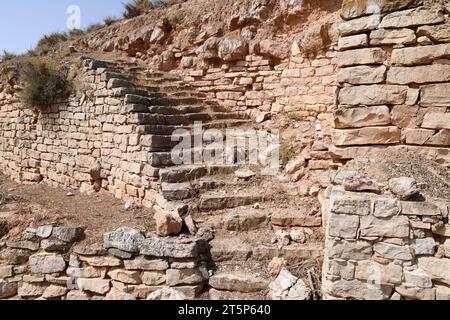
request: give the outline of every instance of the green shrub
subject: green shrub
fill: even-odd
[[[104,18],[104,23],[106,26],[110,26],[111,25],[118,21],[118,19],[114,17],[108,16],[109,17]]]
[[[123,13],[123,17],[127,19],[133,18],[142,15],[146,13],[153,7],[152,3],[148,0],[132,0],[132,2],[124,4],[125,12]]]
[[[86,28],[86,33],[89,33],[100,29],[104,27],[104,25],[97,23],[93,24],[92,24]]]
[[[56,32],[49,35],[44,36],[43,38],[39,40],[37,46],[36,45],[36,50],[40,53],[46,54],[47,53],[53,49],[59,44],[68,40],[68,37],[66,33],[65,33]]]
[[[19,94],[22,102],[28,107],[42,110],[53,104],[57,103],[68,98],[72,90],[71,82],[69,82],[64,74],[51,64],[33,60],[31,60],[20,63],[20,79],[24,89]]]
[[[17,55],[9,52],[5,50],[4,50],[2,54],[0,56],[0,62],[4,62],[10,60],[11,60],[17,57]]]

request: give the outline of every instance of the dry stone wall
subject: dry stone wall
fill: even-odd
[[[178,239],[160,238],[150,235],[146,237],[141,231],[124,227],[103,235],[103,243],[93,243],[79,242],[84,236],[84,229],[50,225],[46,225],[36,228],[29,228],[24,231],[20,240],[0,243],[0,299],[77,300],[139,300],[143,299],[158,300],[162,298],[183,299],[193,299],[203,293],[209,278],[207,264],[209,260],[205,250],[205,241],[199,238],[182,240]]]
[[[339,107],[334,117],[335,127],[332,134],[333,147],[331,151],[339,158],[351,158],[363,154],[371,149],[390,146],[401,146],[425,154],[440,162],[448,165],[450,161],[450,117],[449,104],[450,88],[449,65],[450,35],[449,6],[429,1],[344,1],[342,15],[344,21],[340,26],[339,51],[337,55],[337,80],[341,86],[338,99]]]
[[[14,95],[2,93],[0,97],[0,169],[19,183],[37,183],[42,181],[54,187],[79,188],[84,192],[93,192],[103,187],[114,194],[116,198],[125,200],[131,197],[139,204],[150,206],[155,197],[151,190],[157,173],[149,164],[148,160],[150,147],[140,129],[139,120],[128,110],[124,95],[111,79],[125,76],[109,72],[96,61],[85,60],[83,79],[85,90],[78,96],[71,96],[69,102],[56,105],[36,116],[31,110],[24,108]]]
[[[428,199],[424,201],[416,196],[417,188],[414,179],[406,178],[391,179],[389,187],[382,195],[378,182],[360,173],[343,171],[334,175],[333,180],[336,186],[330,187],[325,207],[328,212],[327,217],[325,256],[323,268],[323,291],[325,299],[392,300],[406,299],[425,300],[450,300],[450,225],[448,219],[450,204],[449,199]]]

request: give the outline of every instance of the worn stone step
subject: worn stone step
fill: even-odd
[[[162,98],[165,96],[161,93],[157,92],[151,92],[145,89],[138,88],[132,87],[118,87],[120,88],[116,88],[112,89],[114,98],[115,97],[122,97],[128,95],[136,95],[143,96],[149,98]]]
[[[145,96],[133,94],[127,94],[125,97],[125,104],[139,104],[151,106],[169,106],[188,105],[201,103],[202,101],[201,99],[189,97],[190,98],[168,98],[164,97],[158,98],[150,98]]]
[[[161,182],[175,183],[192,181],[204,177],[208,175],[229,174],[235,171],[237,167],[233,165],[218,165],[214,166],[200,165],[182,165],[169,168],[161,169],[160,172],[160,178]]]
[[[201,196],[200,200],[199,209],[202,211],[212,211],[225,209],[229,209],[238,207],[250,205],[254,204],[258,202],[265,202],[265,196],[260,196],[240,194],[238,195],[226,194],[224,195],[205,195]]]
[[[197,113],[208,112],[223,112],[225,111],[223,107],[217,106],[194,105],[188,105],[184,106],[152,106],[148,107],[148,111],[153,114],[174,115],[180,115]]]
[[[183,200],[188,199],[194,196],[196,191],[195,190],[189,182],[186,182],[182,183],[162,183],[161,186],[162,193],[164,198],[169,201]]]
[[[236,263],[239,265],[246,261],[252,261],[265,264],[267,263],[276,257],[282,257],[290,264],[296,264],[307,260],[320,258],[323,254],[323,244],[318,243],[296,244],[285,246],[280,248],[275,245],[269,245],[265,244],[253,246],[235,237],[231,238],[214,239],[210,242],[211,250],[210,249],[212,260],[219,266],[223,263]]]
[[[179,166],[171,168],[161,169],[160,172],[160,180],[163,184],[163,182],[174,183],[185,182],[193,180],[198,179],[207,175],[209,171],[205,165],[186,165],[184,166]]]
[[[197,147],[176,151],[174,150],[166,152],[150,152],[148,157],[149,163],[153,166],[161,168],[185,164],[196,164],[196,160],[201,162],[197,164],[203,163],[205,154],[210,154],[214,156],[217,149],[221,150],[223,145],[227,144],[226,139],[222,144],[218,143],[214,143],[203,147]],[[212,163],[205,161],[206,164],[211,165],[217,165],[232,164],[236,163],[238,152],[238,147],[232,150],[226,149],[227,153],[220,158],[215,158],[211,159],[216,163]]]
[[[175,130],[180,129],[192,130],[193,128],[192,126],[172,125],[152,124],[154,125],[140,125],[138,128],[138,132],[141,134],[150,134],[167,135],[171,135]],[[228,120],[220,120],[208,122],[203,124],[203,128],[206,130],[211,129],[223,129],[240,127],[253,125],[251,120],[240,120],[230,119]]]
[[[262,210],[253,209],[243,210],[240,208],[229,210],[222,218],[222,223],[223,229],[230,231],[249,231],[267,227],[268,225],[269,219],[266,211]]]
[[[248,273],[241,271],[243,272],[235,272],[231,273],[227,272],[220,272],[210,277],[209,281],[209,285],[216,290],[233,291],[248,293],[264,291],[268,288],[270,282],[269,279],[265,279],[260,277],[256,277],[254,273]]]
[[[192,113],[181,115],[167,115],[161,114],[141,113],[137,113],[131,114],[129,119],[130,123],[135,123],[145,125],[172,125],[189,126],[194,125],[195,121],[207,122],[221,120],[234,120],[245,119],[247,115],[238,112],[228,113],[210,112],[212,113]]]

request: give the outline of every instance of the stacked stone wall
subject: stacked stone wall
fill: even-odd
[[[379,1],[375,4],[371,1],[344,1],[342,15],[345,20],[340,26],[339,51],[337,55],[337,80],[340,84],[339,107],[334,117],[333,144],[332,152],[339,158],[352,158],[374,149],[390,146],[413,150],[426,155],[442,163],[449,164],[450,150],[450,100],[450,70],[449,65],[450,35],[449,6],[430,1]]]

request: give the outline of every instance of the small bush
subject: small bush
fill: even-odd
[[[125,12],[123,13],[123,17],[127,19],[133,18],[144,14],[148,12],[153,6],[152,2],[148,0],[132,0],[132,2],[124,4]]]
[[[53,49],[59,44],[68,40],[68,37],[66,33],[65,33],[56,32],[49,35],[44,36],[43,38],[39,40],[36,49],[39,52],[45,54],[52,50]]]
[[[74,37],[78,37],[84,35],[84,31],[80,29],[73,29],[69,31],[69,37],[74,38]]]
[[[86,33],[89,33],[100,29],[104,27],[104,25],[97,23],[93,24],[92,24],[86,28]]]
[[[104,18],[104,23],[106,26],[110,26],[111,25],[118,21],[118,19],[114,17],[108,16],[109,17]]]
[[[3,54],[0,55],[0,62],[3,62],[11,60],[17,57],[17,55],[9,52],[5,50],[4,49]]]
[[[283,165],[285,165],[295,156],[295,152],[289,145],[286,141],[283,141],[280,146],[279,151],[280,160]]]
[[[72,86],[63,73],[58,70],[57,68],[50,64],[37,61],[26,61],[20,64],[20,79],[24,89],[20,93],[21,101],[28,107],[42,110],[53,104],[57,103],[69,97],[72,90]]]

